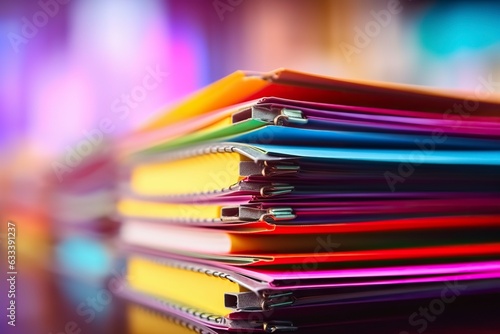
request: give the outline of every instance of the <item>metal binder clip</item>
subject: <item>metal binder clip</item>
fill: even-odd
[[[274,118],[274,124],[277,125],[282,125],[286,122],[294,124],[307,124],[308,120],[307,119],[303,114],[301,110],[284,108],[282,109],[281,110],[281,114],[280,114]]]
[[[263,197],[270,197],[289,193],[293,191],[294,187],[289,185],[283,184],[273,184],[268,186],[264,186],[260,188],[260,195]]]

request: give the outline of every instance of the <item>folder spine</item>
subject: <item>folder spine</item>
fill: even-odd
[[[186,328],[196,333],[201,334],[213,334],[217,332],[211,330],[200,328],[196,325],[187,321],[185,321],[180,318],[158,310],[138,304],[134,304],[134,307],[140,308],[142,310],[154,316],[174,323],[179,326]]]
[[[148,259],[152,261],[162,265],[167,266],[178,269],[196,272],[206,274],[206,275],[228,280],[234,283],[239,283],[234,279],[229,274],[214,270],[202,267],[180,262],[172,261],[156,257],[148,257]]]
[[[226,320],[225,318],[219,315],[211,314],[212,313],[203,312],[195,308],[179,305],[176,304],[167,300],[153,297],[153,300],[160,305],[168,309],[171,309],[182,312],[191,316],[207,322],[216,324],[220,325],[225,324]]]

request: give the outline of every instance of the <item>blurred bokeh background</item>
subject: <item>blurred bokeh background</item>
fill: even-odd
[[[105,184],[93,185],[100,188],[99,197],[78,202],[70,194],[92,185],[78,184],[79,175],[113,170],[112,162],[106,163],[106,147],[92,150],[92,158],[77,167],[82,170],[61,181],[57,174],[57,163],[84,138],[92,138],[93,130],[105,128],[104,138],[94,137],[100,147],[119,138],[187,94],[236,70],[267,71],[281,67],[346,78],[387,81],[465,90],[472,90],[484,79],[495,82],[491,89],[500,90],[500,1],[365,0],[103,0],[3,0],[0,4],[0,230],[4,238],[7,221],[15,221],[18,227],[18,235],[20,322],[32,319],[33,333],[43,332],[46,328],[55,332],[75,315],[74,306],[68,316],[62,316],[56,308],[46,308],[47,298],[80,300],[93,292],[83,292],[65,281],[58,286],[49,272],[65,270],[78,277],[81,269],[99,278],[109,274],[112,253],[109,241],[93,242],[114,229],[112,222],[99,220],[99,229],[91,239],[82,238],[78,232],[62,232],[58,222],[69,220],[97,220],[109,213],[108,201],[112,200],[111,179]],[[3,307],[6,297],[2,286],[0,298]],[[61,212],[73,203],[77,209]],[[47,271],[36,271],[36,267],[51,268]]]

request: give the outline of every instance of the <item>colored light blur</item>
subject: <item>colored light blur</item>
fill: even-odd
[[[56,253],[57,258],[63,270],[76,275],[79,273],[85,273],[92,277],[103,277],[110,271],[111,265],[111,257],[105,245],[104,245],[98,241],[88,238],[76,236],[65,239],[57,246]]]
[[[445,57],[457,52],[470,50],[477,52],[492,47],[500,47],[500,25],[498,21],[498,13],[500,9],[500,3],[496,2],[486,2],[482,1],[474,2],[459,1],[447,2],[438,3],[425,14],[422,20],[420,28],[421,34],[421,40],[423,48],[443,57]]]

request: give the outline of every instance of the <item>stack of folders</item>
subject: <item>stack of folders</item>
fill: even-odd
[[[500,289],[500,104],[485,92],[476,92],[480,97],[413,87],[339,80],[286,70],[278,70],[267,74],[237,72],[192,95],[183,103],[163,114],[122,142],[120,199],[117,207],[122,223],[120,236],[127,261],[126,297],[175,321],[172,326],[213,331],[285,332],[357,321],[380,316],[379,311],[390,306],[396,311],[411,301],[442,296],[451,300],[456,292],[473,297]],[[131,308],[130,322],[135,321],[142,311],[135,306]],[[412,309],[400,315],[407,319]]]

